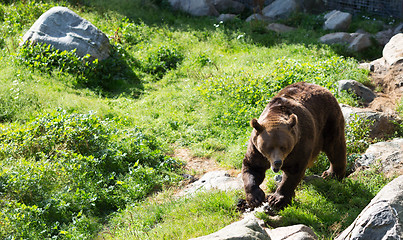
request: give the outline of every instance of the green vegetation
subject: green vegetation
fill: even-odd
[[[300,28],[292,33],[278,34],[268,31],[260,22],[245,23],[239,19],[226,23],[217,23],[215,19],[190,17],[185,14],[171,11],[165,1],[119,1],[113,0],[27,1],[0,1],[0,207],[0,239],[89,239],[93,238],[144,239],[183,239],[210,233],[237,219],[236,202],[242,193],[205,193],[183,199],[173,197],[176,184],[182,179],[183,165],[179,160],[170,157],[173,146],[189,148],[195,156],[215,158],[222,166],[239,169],[250,132],[249,119],[258,116],[268,102],[280,89],[295,82],[306,81],[322,85],[333,92],[340,102],[358,105],[358,101],[346,93],[338,94],[335,83],[341,79],[353,79],[368,84],[368,73],[357,68],[359,60],[376,56],[378,49],[361,54],[350,53],[341,47],[331,47],[320,44],[316,41],[323,32],[316,16],[301,14],[293,16],[284,23]],[[321,237],[328,238],[348,224],[387,181],[372,170],[339,183],[331,181],[316,181],[301,185],[294,204],[279,213],[285,219],[283,224],[291,223],[293,218],[313,227]],[[73,52],[61,52],[45,45],[19,46],[19,39],[43,12],[56,5],[66,6],[93,23],[111,38],[112,56],[106,61],[90,61],[88,56],[80,58]],[[349,166],[368,145],[367,123],[356,120],[346,131],[349,149]],[[327,159],[321,156],[316,167],[306,174],[317,174],[327,168]],[[356,207],[347,216],[344,201],[353,201]],[[331,186],[344,193],[333,201]],[[269,190],[276,185],[269,181]],[[160,195],[152,195],[160,189]]]

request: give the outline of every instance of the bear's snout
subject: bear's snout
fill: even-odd
[[[279,171],[282,165],[282,160],[275,160],[272,167],[272,170],[276,173]]]

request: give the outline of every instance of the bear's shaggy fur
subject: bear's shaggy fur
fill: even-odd
[[[295,189],[303,177],[307,168],[313,165],[320,151],[325,152],[330,162],[330,168],[323,173],[321,177],[334,176],[341,180],[345,175],[346,169],[346,146],[344,132],[345,122],[338,102],[328,90],[315,84],[300,82],[289,86],[280,91],[268,104],[258,120],[252,118],[251,123],[253,128],[243,162],[242,173],[247,202],[250,207],[257,207],[265,200],[265,194],[259,187],[265,177],[265,171],[271,167],[274,172],[283,171],[282,180],[275,193],[269,196],[268,203],[273,209],[282,209],[291,202]]]

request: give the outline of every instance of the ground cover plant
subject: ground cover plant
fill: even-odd
[[[350,53],[344,56],[345,50],[318,44],[316,40],[323,33],[320,27],[311,24],[318,16],[295,15],[286,23],[300,28],[293,34],[278,34],[268,31],[260,23],[246,23],[240,19],[225,23],[218,23],[212,18],[194,18],[182,13],[171,11],[165,1],[118,1],[112,0],[78,1],[0,1],[0,167],[0,239],[89,239],[93,238],[130,239],[150,239],[195,237],[213,232],[240,217],[235,208],[237,199],[242,193],[204,193],[195,198],[179,199],[172,197],[175,184],[181,180],[182,162],[170,157],[173,147],[189,148],[194,155],[215,158],[222,166],[240,169],[250,131],[249,120],[258,116],[272,96],[282,88],[295,82],[306,81],[321,85],[332,91],[340,102],[359,105],[359,101],[346,93],[337,93],[336,82],[342,79],[353,79],[369,85],[367,72],[357,68],[361,56]],[[295,218],[310,226],[323,238],[329,238],[348,224],[387,181],[373,171],[334,185],[344,193],[334,204],[322,198],[333,198],[328,190],[332,182],[314,182],[303,185],[297,193],[297,201],[282,213],[285,225]],[[74,52],[61,52],[45,45],[19,46],[19,39],[43,12],[56,5],[67,6],[94,24],[109,36],[112,47],[112,58],[102,62],[89,62],[76,56]],[[346,131],[349,143],[349,166],[372,140],[367,137],[366,123],[357,121]],[[338,213],[346,212],[344,199],[353,199],[356,209],[347,216]],[[326,167],[326,159],[319,159],[317,167],[307,174],[314,174]],[[163,192],[144,201],[149,195],[162,188]],[[350,191],[369,192],[361,195],[351,195]],[[328,207],[333,214],[322,212]]]

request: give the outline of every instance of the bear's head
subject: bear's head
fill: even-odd
[[[291,152],[296,144],[298,139],[297,132],[297,127],[298,119],[295,113],[287,116],[288,118],[284,119],[284,118],[273,120],[273,119],[259,123],[257,119],[252,119],[250,123],[254,130],[252,133],[252,141],[254,145],[257,149],[270,163],[271,168],[274,172],[278,172],[281,168],[283,164],[285,159]]]

